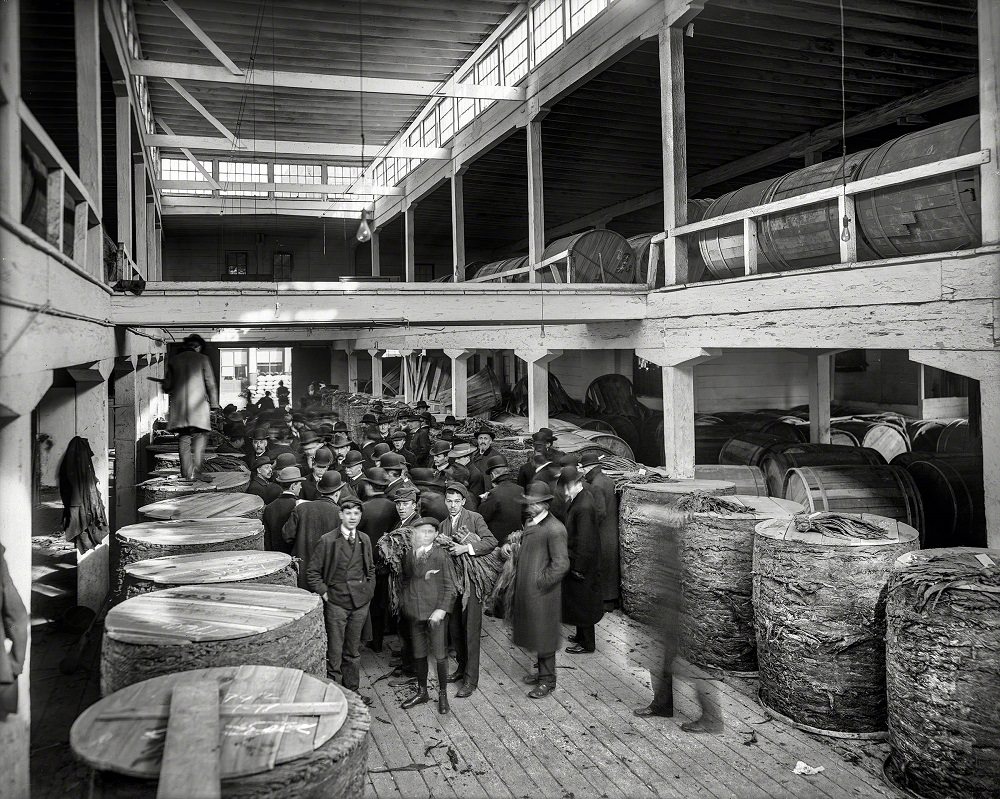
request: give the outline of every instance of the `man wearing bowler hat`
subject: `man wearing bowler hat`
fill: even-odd
[[[304,500],[312,501],[320,498],[318,486],[323,477],[332,467],[334,457],[331,451],[325,447],[319,447],[312,458],[312,464],[309,472],[306,476],[303,485],[301,495]]]
[[[487,490],[483,473],[472,463],[472,456],[478,451],[470,443],[460,442],[453,446],[448,455],[451,464],[465,467],[469,473],[468,486],[472,494],[479,500],[483,498]]]
[[[502,545],[511,533],[522,529],[522,524],[524,507],[522,503],[523,491],[513,478],[506,459],[503,455],[496,454],[486,460],[484,464],[493,486],[479,507],[479,511],[496,540]]]
[[[450,443],[440,439],[431,443],[430,454],[432,461],[432,468],[437,476],[443,480],[447,480],[447,473],[450,465],[449,454],[452,448]]]
[[[441,522],[449,515],[444,499],[445,480],[429,468],[417,468],[409,470],[410,478],[420,492],[420,508],[422,516],[432,516]]]
[[[377,467],[368,469],[360,480],[363,500],[363,512],[360,529],[368,535],[372,542],[376,568],[376,586],[370,609],[372,636],[369,646],[372,650],[378,652],[382,650],[385,630],[388,619],[389,601],[389,570],[381,554],[379,543],[383,535],[391,531],[399,520],[395,503],[386,497],[385,490],[390,480],[386,470]]]
[[[282,531],[294,508],[298,504],[303,478],[299,469],[293,463],[284,466],[275,473],[275,479],[281,490],[281,494],[264,508],[262,519],[264,527],[264,550],[291,553],[291,544],[283,538]]]
[[[282,491],[281,487],[270,479],[273,472],[273,461],[266,455],[257,457],[252,465],[253,475],[244,493],[260,496],[266,505],[279,497]]]
[[[430,450],[431,446],[430,433],[432,427],[435,421],[433,417],[430,413],[424,412],[417,419],[418,426],[414,433],[410,444],[410,448],[415,458],[415,463],[411,465],[424,466],[430,463]]]
[[[620,574],[619,553],[619,525],[618,502],[613,481],[603,473],[599,454],[588,452],[582,456],[580,463],[580,471],[585,474],[585,479],[595,500],[597,506],[601,544],[601,572],[602,592],[606,608],[615,606],[619,599]]]
[[[571,654],[593,653],[596,647],[595,626],[603,616],[603,596],[600,569],[601,548],[597,510],[592,493],[584,489],[584,476],[574,464],[562,467],[557,487],[564,495],[564,522],[567,533],[567,545],[569,561],[569,571],[562,583],[562,622],[576,626],[575,642],[565,650]]]
[[[298,584],[300,588],[309,589],[306,577],[306,573],[312,553],[319,539],[326,533],[339,527],[341,519],[338,504],[343,487],[339,472],[331,469],[324,474],[317,487],[320,497],[315,500],[302,502],[296,505],[282,529],[282,535],[285,541],[292,544],[292,555],[301,559]]]
[[[546,466],[550,464],[558,464],[563,453],[555,449],[553,445],[556,437],[549,428],[543,427],[531,436],[534,453],[534,457],[528,460],[519,470],[517,480],[519,484],[523,487],[536,480],[546,480],[546,478],[536,476]]]

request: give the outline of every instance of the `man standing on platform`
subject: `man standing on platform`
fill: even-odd
[[[323,535],[317,544],[305,572],[309,590],[324,597],[324,612],[327,634],[327,676],[352,691],[358,692],[360,680],[358,664],[362,634],[375,588],[375,568],[371,541],[367,535],[357,529],[362,517],[362,502],[352,495],[341,502],[339,525]]]
[[[479,512],[486,522],[491,532],[500,545],[504,544],[511,533],[522,529],[524,507],[522,502],[524,490],[514,481],[505,456],[497,454],[490,457],[484,464],[493,486],[479,508]]]
[[[470,582],[468,594],[459,594],[449,616],[451,642],[456,651],[457,669],[448,676],[448,682],[461,682],[456,698],[467,698],[478,688],[480,657],[480,643],[484,597],[477,594],[476,587]],[[440,525],[439,534],[451,538],[450,553],[454,556],[468,555],[474,557],[486,556],[496,548],[497,543],[481,515],[464,507],[470,493],[462,483],[452,482],[446,486],[445,500],[449,515]]]
[[[291,545],[283,538],[282,530],[298,502],[303,479],[297,466],[290,465],[284,467],[277,472],[275,479],[282,491],[278,498],[269,503],[264,509],[262,517],[264,528],[264,550],[291,553]]]
[[[527,696],[533,699],[545,698],[556,688],[556,652],[561,641],[562,581],[569,568],[566,528],[548,510],[554,497],[547,484],[536,482],[529,485],[523,499],[529,517],[522,532],[521,545],[515,565],[514,593],[511,614],[513,644],[537,654],[537,673],[526,675],[523,682],[534,686]]]
[[[301,559],[298,584],[302,588],[308,588],[306,574],[312,553],[321,537],[326,533],[339,527],[341,520],[338,504],[343,486],[339,473],[330,469],[319,482],[318,489],[320,496],[317,500],[302,502],[296,505],[282,529],[282,535],[285,541],[292,544],[292,555]]]
[[[613,481],[604,474],[600,462],[600,457],[595,453],[588,452],[583,455],[580,462],[580,469],[585,475],[585,479],[595,500],[597,506],[601,544],[601,573],[602,593],[606,608],[612,608],[617,605],[619,598],[620,577],[619,554],[619,525],[618,502]]]
[[[257,458],[252,465],[253,475],[244,493],[260,496],[266,505],[278,498],[282,492],[281,487],[270,479],[273,473],[273,462],[268,456],[264,455]]]
[[[577,629],[573,644],[565,650],[571,654],[593,653],[596,649],[595,626],[603,616],[603,597],[600,573],[600,541],[597,512],[592,494],[584,488],[584,477],[575,465],[563,466],[558,483],[559,490],[563,492],[569,566],[569,572],[562,583],[562,623],[576,625]]]
[[[179,434],[180,469],[181,477],[190,480],[197,478],[205,480],[201,470],[208,434],[211,430],[210,411],[219,409],[217,386],[211,362],[203,353],[206,346],[204,339],[196,334],[191,334],[183,340],[184,349],[168,361],[165,376],[161,382],[163,391],[169,395],[168,429]]]

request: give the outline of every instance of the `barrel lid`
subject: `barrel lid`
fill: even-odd
[[[798,513],[802,513],[805,509],[800,503],[789,500],[751,495],[731,495],[723,497],[726,501],[743,506],[745,510],[741,512],[695,512],[695,517],[720,518],[743,520],[786,519]]]
[[[140,507],[137,512],[146,516],[157,519],[203,519],[221,516],[239,516],[262,510],[264,503],[262,498],[256,495],[237,493],[212,492],[202,495],[190,495],[173,499],[163,500]]]
[[[260,520],[242,517],[217,517],[209,519],[194,519],[160,520],[139,523],[121,528],[114,534],[119,537],[150,544],[165,546],[196,543],[208,543],[235,540],[262,533],[263,525]]]
[[[735,492],[735,483],[731,481],[702,479],[681,479],[668,482],[630,483],[627,488],[650,493],[675,494],[686,494],[696,492],[718,493],[722,494]]]
[[[179,453],[179,441],[173,441],[168,443],[154,444],[150,444],[146,446],[146,451],[154,454]],[[206,457],[208,452],[213,452],[218,448],[209,444],[206,448]]]
[[[249,471],[223,471],[219,472],[204,473],[205,480],[189,480],[178,475],[160,476],[138,483],[138,487],[159,491],[176,491],[183,495],[216,491],[230,491],[248,483],[250,479]]]
[[[231,640],[265,633],[296,621],[320,605],[322,600],[318,595],[296,587],[269,584],[239,585],[224,584],[217,586],[179,586],[133,597],[112,608],[108,613],[105,622],[105,636],[123,643],[167,646],[212,641]]]
[[[991,593],[1000,591],[1000,548],[953,547],[917,550],[906,553],[897,558],[893,566],[894,574],[919,571],[921,581],[930,584],[947,583],[948,589],[981,590],[988,584]]]
[[[794,520],[777,518],[760,522],[755,528],[756,535],[777,540],[793,541],[826,546],[864,546],[868,547],[883,546],[895,546],[900,544],[919,540],[919,532],[914,528],[897,520],[873,514],[837,514],[845,516],[852,516],[883,528],[890,536],[885,539],[871,539],[843,536],[832,536],[814,532],[803,532],[796,529]]]
[[[158,676],[123,688],[91,705],[76,719],[69,734],[72,751],[92,768],[140,778],[157,779],[160,775],[163,741],[169,717],[173,688],[184,683],[216,681],[220,692],[220,778],[227,779],[270,771],[276,766],[305,756],[328,742],[342,727],[348,715],[348,700],[339,685],[318,679],[297,669],[250,665],[198,669]]]
[[[236,551],[205,552],[152,558],[125,565],[125,572],[132,577],[159,584],[176,585],[189,585],[236,582],[250,580],[273,574],[287,567],[291,562],[291,555],[279,552],[246,550]]]
[[[179,464],[180,460],[179,452],[176,448],[172,451],[167,451],[161,452],[147,447],[147,451],[153,451],[158,459],[165,461]],[[220,455],[216,452],[206,452],[203,456],[203,460],[212,460]],[[226,453],[228,457],[245,458],[245,453]]]

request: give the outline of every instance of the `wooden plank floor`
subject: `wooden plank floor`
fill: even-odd
[[[882,742],[842,741],[815,736],[766,718],[755,701],[755,681],[728,677],[718,684],[728,727],[720,736],[682,733],[678,726],[698,712],[690,683],[677,684],[677,715],[673,719],[633,717],[632,709],[648,702],[651,695],[646,664],[654,660],[656,646],[643,627],[617,612],[606,616],[597,629],[598,653],[585,656],[557,655],[558,690],[543,701],[530,700],[521,679],[534,665],[530,655],[510,645],[506,629],[496,619],[484,618],[480,688],[469,700],[454,699],[455,686],[450,687],[452,714],[440,717],[433,702],[405,712],[398,705],[411,693],[411,687],[388,687],[389,653],[375,654],[365,648],[362,658],[362,691],[373,699],[369,778],[369,792],[376,797],[605,797],[616,799],[636,797],[706,797],[716,799],[826,799],[900,796],[878,776],[887,749]],[[795,775],[793,771],[798,760],[825,770],[814,776]]]

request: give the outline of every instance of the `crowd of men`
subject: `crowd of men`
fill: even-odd
[[[555,689],[555,654],[561,642],[561,623],[576,625],[567,652],[578,656],[596,651],[595,626],[618,598],[618,515],[613,483],[603,474],[597,457],[565,455],[555,448],[556,437],[546,427],[532,436],[533,457],[514,474],[505,456],[493,448],[494,431],[484,424],[469,440],[457,434],[460,421],[449,415],[440,424],[421,401],[391,421],[377,402],[363,419],[361,441],[331,411],[224,407],[223,441],[217,451],[245,453],[253,475],[247,490],[264,500],[265,549],[287,552],[299,560],[299,586],[323,596],[328,639],[327,674],[346,687],[358,691],[360,649],[364,641],[374,651],[383,651],[385,637],[396,634],[400,642],[392,685],[415,685],[404,708],[430,701],[427,689],[430,658],[436,662],[439,712],[449,712],[447,684],[457,684],[456,698],[466,698],[478,689],[484,598],[456,579],[454,557],[482,557],[496,550],[501,559],[511,558],[510,535],[518,533],[515,588],[510,620],[515,643],[537,654],[537,671],[525,677],[532,698],[541,699]],[[378,545],[384,535],[403,527],[411,530],[411,546],[403,559],[397,614],[390,611],[390,572]],[[458,665],[449,672],[450,654]]]

